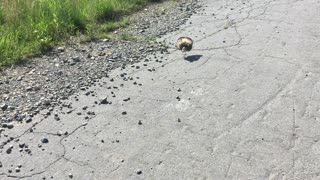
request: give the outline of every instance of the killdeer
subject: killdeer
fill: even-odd
[[[184,54],[184,58],[185,56],[185,52],[187,51],[191,51],[192,49],[193,44],[193,40],[191,38],[187,37],[181,37],[177,39],[176,46],[177,49],[182,51]]]

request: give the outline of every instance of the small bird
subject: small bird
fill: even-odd
[[[177,39],[176,46],[177,49],[182,51],[184,54],[184,58],[185,56],[185,52],[187,51],[191,51],[192,49],[193,44],[193,40],[191,38],[187,37],[181,37]]]

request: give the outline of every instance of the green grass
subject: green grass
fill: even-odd
[[[109,22],[100,26],[99,29],[100,32],[107,32],[115,30],[122,27],[127,27],[125,26],[129,25],[129,20],[128,18],[124,18],[120,21],[115,21]]]
[[[123,40],[128,41],[135,41],[138,39],[132,35],[128,34],[122,34],[120,38]]]
[[[71,36],[82,34],[88,37],[106,37],[108,31],[112,31],[118,28],[127,26],[130,21],[126,18],[119,18],[146,5],[150,2],[155,2],[161,0],[0,0],[0,66],[12,64],[18,62],[31,55],[35,55],[43,53],[47,51],[55,45]],[[123,37],[126,39],[133,39],[130,37]]]

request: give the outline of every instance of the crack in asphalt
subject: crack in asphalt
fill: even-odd
[[[280,88],[273,94],[266,99],[265,101],[252,111],[250,112],[242,118],[241,119],[238,123],[229,129],[215,137],[214,139],[217,140],[221,139],[221,138],[226,136],[226,135],[231,133],[234,129],[241,127],[245,122],[253,116],[260,111],[269,104],[275,99],[282,93],[291,85],[297,80],[297,78],[301,71],[301,69],[299,69],[298,71],[297,69],[295,76],[292,78]]]
[[[295,108],[297,107],[296,104],[295,99],[293,99],[293,110],[292,127],[292,141],[293,147],[291,148],[292,152],[292,162],[293,178],[294,180],[296,179],[295,168],[296,166],[295,157],[296,159],[295,154],[296,140],[297,136],[296,125],[297,114],[296,113],[297,109]]]
[[[7,176],[9,178],[18,178],[22,179],[31,177],[45,173],[49,168],[62,159],[68,160],[69,159],[65,158],[66,150],[66,148],[62,141],[64,140],[73,134],[82,127],[86,126],[88,123],[86,122],[77,127],[70,133],[66,135],[59,140],[59,144],[63,147],[63,151],[62,155],[61,155],[55,160],[45,167],[43,171],[36,172],[29,175],[18,176],[16,175],[12,175],[4,173],[1,175],[0,173],[0,176]],[[72,162],[71,160],[70,162]]]

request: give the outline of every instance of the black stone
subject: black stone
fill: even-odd
[[[42,138],[41,141],[43,143],[48,143],[50,141],[46,138]]]

